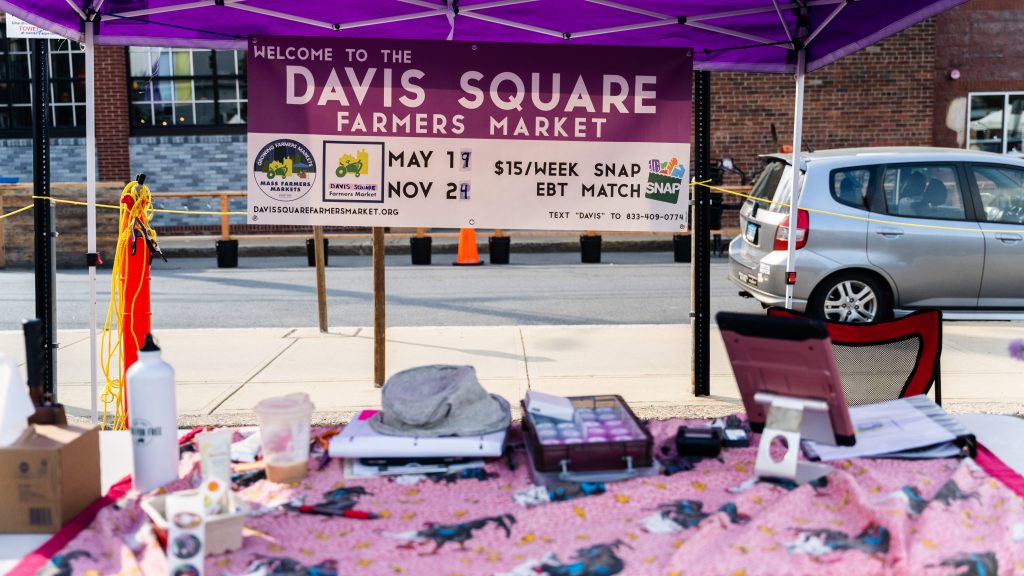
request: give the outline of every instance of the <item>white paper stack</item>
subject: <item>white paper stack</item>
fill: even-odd
[[[330,457],[355,458],[427,458],[450,457],[471,457],[478,458],[502,456],[506,430],[480,436],[415,437],[411,436],[392,436],[380,434],[371,428],[368,421],[377,412],[368,410],[362,412],[329,442],[329,453]]]
[[[950,457],[961,452],[954,443],[960,436],[940,422],[945,413],[926,396],[916,396],[885,402],[857,406],[849,409],[851,420],[855,428],[856,442],[855,446],[829,446],[808,441],[804,443],[804,449],[809,457],[817,456],[823,461],[831,461],[848,458],[867,457],[924,458]]]

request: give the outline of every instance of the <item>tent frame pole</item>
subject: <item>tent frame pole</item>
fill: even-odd
[[[95,110],[95,58],[94,21],[84,20],[85,55],[86,127],[86,185],[87,207],[87,251],[89,255],[97,254],[97,230],[96,207],[97,171]],[[98,353],[97,330],[97,270],[98,258],[87,257],[89,273],[89,305],[91,418],[93,422],[98,421]]]
[[[42,323],[42,356],[40,381],[43,387],[43,400],[49,402],[56,402],[56,299],[55,295],[56,261],[55,244],[56,238],[54,206],[50,199],[50,150],[49,129],[51,118],[49,99],[49,40],[45,38],[31,39],[31,64],[33,123],[34,242],[35,315]]]
[[[800,169],[800,157],[802,142],[802,131],[804,100],[804,81],[806,73],[806,49],[802,46],[797,50],[796,71],[796,85],[794,119],[792,169],[789,217],[789,234],[787,246],[787,269],[785,306],[788,310],[793,308],[793,292],[796,281],[795,256],[797,237],[796,231],[798,227],[798,209],[801,174]]]
[[[694,396],[710,396],[710,211],[711,193],[707,186],[692,186],[692,208],[693,212],[691,274],[692,299],[690,315],[691,333],[691,383]],[[694,73],[694,97],[693,104],[694,126],[694,160],[693,177],[698,182],[706,181],[710,175],[711,77],[708,71],[701,70]]]

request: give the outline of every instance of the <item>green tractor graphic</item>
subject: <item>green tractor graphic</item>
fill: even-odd
[[[347,174],[351,174],[357,177],[368,172],[367,166],[369,162],[369,156],[365,150],[359,150],[354,158],[351,154],[345,154],[339,158],[339,164],[336,170],[336,176],[342,178]]]
[[[268,180],[272,180],[276,176],[286,178],[292,175],[293,158],[287,157],[281,162],[275,160],[269,163],[266,173]]]
[[[343,177],[347,174],[352,174],[358,178],[362,172],[363,166],[363,161],[354,161],[344,164],[340,164],[336,170],[336,175],[339,177]]]

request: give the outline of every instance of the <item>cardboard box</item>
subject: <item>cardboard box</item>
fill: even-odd
[[[0,449],[0,523],[0,533],[54,533],[101,496],[99,433],[97,426],[54,425],[33,425],[26,435],[12,445]]]

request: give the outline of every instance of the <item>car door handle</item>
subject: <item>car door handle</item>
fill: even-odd
[[[893,238],[904,235],[904,230],[897,228],[881,228],[876,230],[876,234],[888,238]]]
[[[1015,244],[1019,242],[1023,239],[1021,235],[1012,233],[997,233],[996,238],[1003,243],[1011,245]]]

